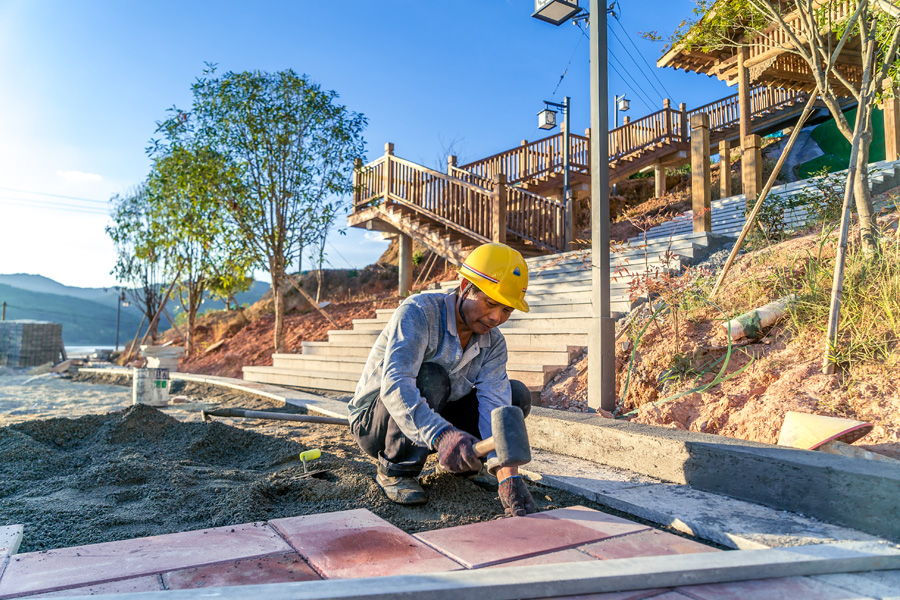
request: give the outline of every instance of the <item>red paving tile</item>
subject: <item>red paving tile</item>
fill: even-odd
[[[596,558],[576,549],[568,549],[556,552],[552,552],[518,560],[492,565],[484,568],[514,567],[521,566],[544,565],[573,562],[584,562],[596,560]]]
[[[561,509],[528,516],[477,523],[416,534],[418,538],[470,568],[478,568],[503,562],[521,559],[595,542],[608,537],[641,530],[647,527],[582,507],[571,509]]]
[[[292,552],[285,554],[198,567],[170,572],[162,575],[168,589],[192,589],[208,587],[223,587],[243,585],[316,580],[321,579],[299,554]]]
[[[640,600],[653,598],[651,600],[691,600],[686,596],[673,592],[664,593],[666,589],[655,589],[653,590],[639,590],[620,592],[612,592],[572,596],[556,597],[546,600]]]
[[[159,591],[163,589],[158,576],[152,575],[99,584],[70,588],[46,593],[27,596],[27,598],[40,598],[74,596],[81,596],[154,591]]]
[[[718,552],[718,549],[663,531],[651,529],[644,531],[608,539],[592,544],[580,547],[580,550],[600,559],[611,559],[678,554],[710,552]]]
[[[439,553],[403,531],[365,509],[272,520],[270,522],[315,569],[326,578],[352,578],[439,572],[459,569],[460,565]]]
[[[0,581],[0,598],[13,597],[106,582],[118,579],[157,573],[214,563],[288,552],[291,548],[270,528],[263,524],[239,525],[46,551],[13,555]]]
[[[809,578],[792,577],[776,579],[767,579],[695,586],[676,587],[677,591],[695,600],[743,600],[752,598],[754,600],[794,600],[812,598],[819,600],[860,600],[860,594],[818,582]]]

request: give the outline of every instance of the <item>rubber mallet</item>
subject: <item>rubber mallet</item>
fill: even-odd
[[[492,451],[496,451],[500,467],[508,467],[524,465],[531,461],[531,452],[523,412],[519,407],[510,405],[497,408],[491,412],[492,437],[476,443],[474,447],[475,453],[480,457],[484,457]]]

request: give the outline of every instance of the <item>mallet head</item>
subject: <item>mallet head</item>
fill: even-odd
[[[511,405],[497,408],[491,412],[491,418],[492,432],[495,444],[495,449],[499,463],[502,467],[519,466],[531,462],[531,455],[524,414],[520,408]]]

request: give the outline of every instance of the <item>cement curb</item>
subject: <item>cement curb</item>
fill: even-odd
[[[302,407],[324,416],[343,418],[347,418],[349,413],[347,403],[300,391],[272,385],[245,381],[240,379],[186,373],[170,372],[170,379],[175,380],[207,384],[265,397],[291,405]],[[133,369],[123,368],[106,368],[80,368],[79,372],[103,374],[115,373],[131,378]]]
[[[900,466],[821,453],[799,450],[711,435],[605,419],[593,414],[563,412],[534,407],[528,419],[528,431],[532,447],[583,459],[596,464],[622,469],[670,483],[687,485],[696,490],[715,493],[777,509],[790,511],[895,541],[900,541],[900,478]]]

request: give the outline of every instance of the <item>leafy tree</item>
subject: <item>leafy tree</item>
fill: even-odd
[[[768,37],[770,47],[799,57],[805,62],[818,89],[818,94],[829,110],[843,136],[859,149],[856,155],[856,176],[852,184],[864,245],[870,253],[878,248],[877,235],[869,186],[867,165],[872,134],[872,113],[886,82],[898,83],[898,43],[900,39],[900,6],[885,0],[861,0],[849,3],[848,13],[842,10],[848,3],[844,0],[796,0],[788,2],[773,0],[699,0],[694,11],[695,18],[684,21],[671,38],[671,44],[688,50],[708,51],[748,46],[761,37]],[[857,100],[860,112],[855,125],[848,122],[840,107],[839,98],[848,94]],[[858,39],[860,50],[855,59],[842,52],[849,39]],[[847,60],[858,60],[857,71],[862,74],[857,83],[844,70]],[[800,15],[800,28],[790,26],[787,17],[792,14]],[[780,35],[770,37],[773,27]],[[780,45],[772,39],[781,39]]]
[[[337,103],[338,95],[289,70],[273,73],[254,71],[217,75],[213,65],[192,85],[193,99],[191,112],[176,112],[162,127],[187,127],[195,132],[199,143],[222,156],[231,165],[244,193],[226,198],[228,216],[243,235],[256,264],[267,268],[271,277],[275,306],[274,346],[277,353],[284,350],[284,290],[286,268],[297,258],[301,247],[317,239],[324,226],[331,197],[351,192],[353,161],[365,153],[362,132],[367,119]]]
[[[158,322],[153,320],[162,302],[162,289],[167,270],[168,258],[166,245],[160,242],[160,226],[153,216],[151,195],[145,182],[125,195],[114,195],[110,201],[112,205],[112,223],[106,227],[106,232],[115,244],[117,256],[115,267],[111,272],[120,282],[127,283],[131,299],[142,311],[149,326],[151,338],[156,341]]]

